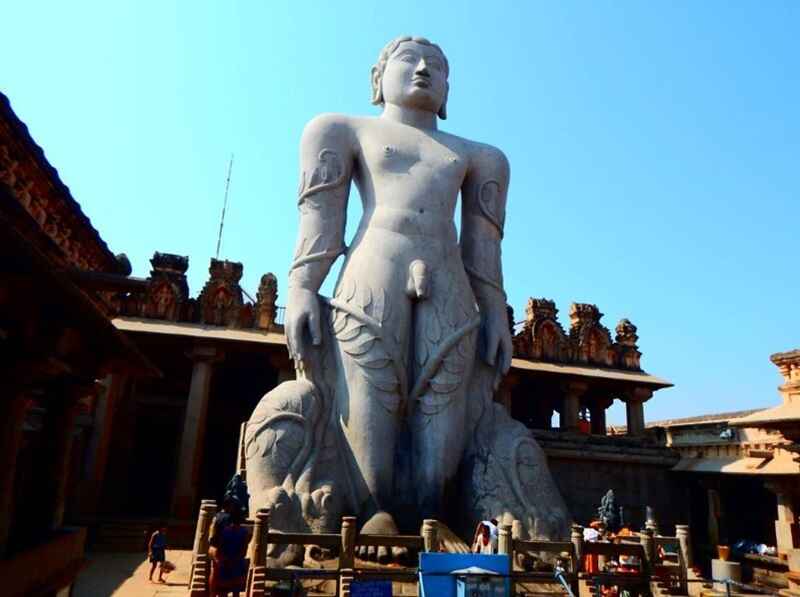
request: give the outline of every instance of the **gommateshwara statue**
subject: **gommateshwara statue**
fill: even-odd
[[[510,165],[501,150],[438,130],[438,119],[447,118],[449,64],[440,47],[421,37],[398,37],[383,49],[371,73],[372,103],[383,107],[378,118],[325,114],[311,120],[303,132],[300,151],[299,235],[289,279],[285,329],[298,380],[283,383],[263,398],[252,415],[245,433],[247,477],[252,509],[271,507],[271,524],[284,531],[336,531],[342,514],[356,515],[363,532],[398,533],[398,529],[417,532],[423,518],[437,518],[467,537],[477,520],[496,518],[501,522],[519,519],[530,536],[555,538],[568,536],[569,514],[551,476],[543,452],[526,428],[492,398],[511,362],[512,348],[501,267],[501,253]],[[343,243],[350,185],[354,181],[363,203],[363,217],[350,247]],[[331,299],[317,294],[334,261],[342,254],[345,259]],[[461,241],[453,219],[459,193],[462,198]]]

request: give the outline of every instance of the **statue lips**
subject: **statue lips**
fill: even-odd
[[[416,76],[412,80],[412,84],[417,87],[428,89],[432,86],[429,79],[424,77]]]

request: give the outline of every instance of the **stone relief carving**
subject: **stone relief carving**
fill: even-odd
[[[234,327],[239,327],[242,316],[243,301],[242,290],[239,284],[243,273],[243,267],[241,263],[215,259],[211,258],[209,272],[210,276],[198,298],[201,323]]]
[[[515,356],[544,361],[608,367],[637,371],[641,371],[637,329],[628,319],[621,319],[616,328],[616,336],[613,343],[608,329],[599,322],[603,315],[595,305],[572,303],[570,310],[571,327],[568,335],[557,319],[558,310],[552,300],[541,298],[529,298],[526,308],[526,318],[522,330],[513,337]]]

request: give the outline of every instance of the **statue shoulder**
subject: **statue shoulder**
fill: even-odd
[[[472,141],[467,142],[470,159],[470,165],[471,169],[494,177],[499,177],[508,178],[510,170],[510,164],[504,152],[498,148],[491,145]]]
[[[314,117],[305,125],[302,136],[302,144],[326,144],[333,143],[340,146],[353,144],[355,137],[355,131],[358,119],[347,115],[335,113],[324,113]]]

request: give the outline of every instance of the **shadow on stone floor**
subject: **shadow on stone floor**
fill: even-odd
[[[168,550],[167,558],[176,565],[176,570],[165,577],[166,583],[151,583],[148,579],[150,565],[146,560],[145,554],[140,552],[130,553],[87,553],[89,564],[77,578],[74,597],[104,597],[108,596],[121,597],[141,597],[184,594],[188,586],[188,577],[191,560],[190,553],[176,550]]]
[[[78,577],[74,593],[76,597],[99,597],[105,595],[112,595],[125,581],[131,577],[143,561],[143,555],[139,553],[88,553],[86,558],[90,561],[87,566]]]

